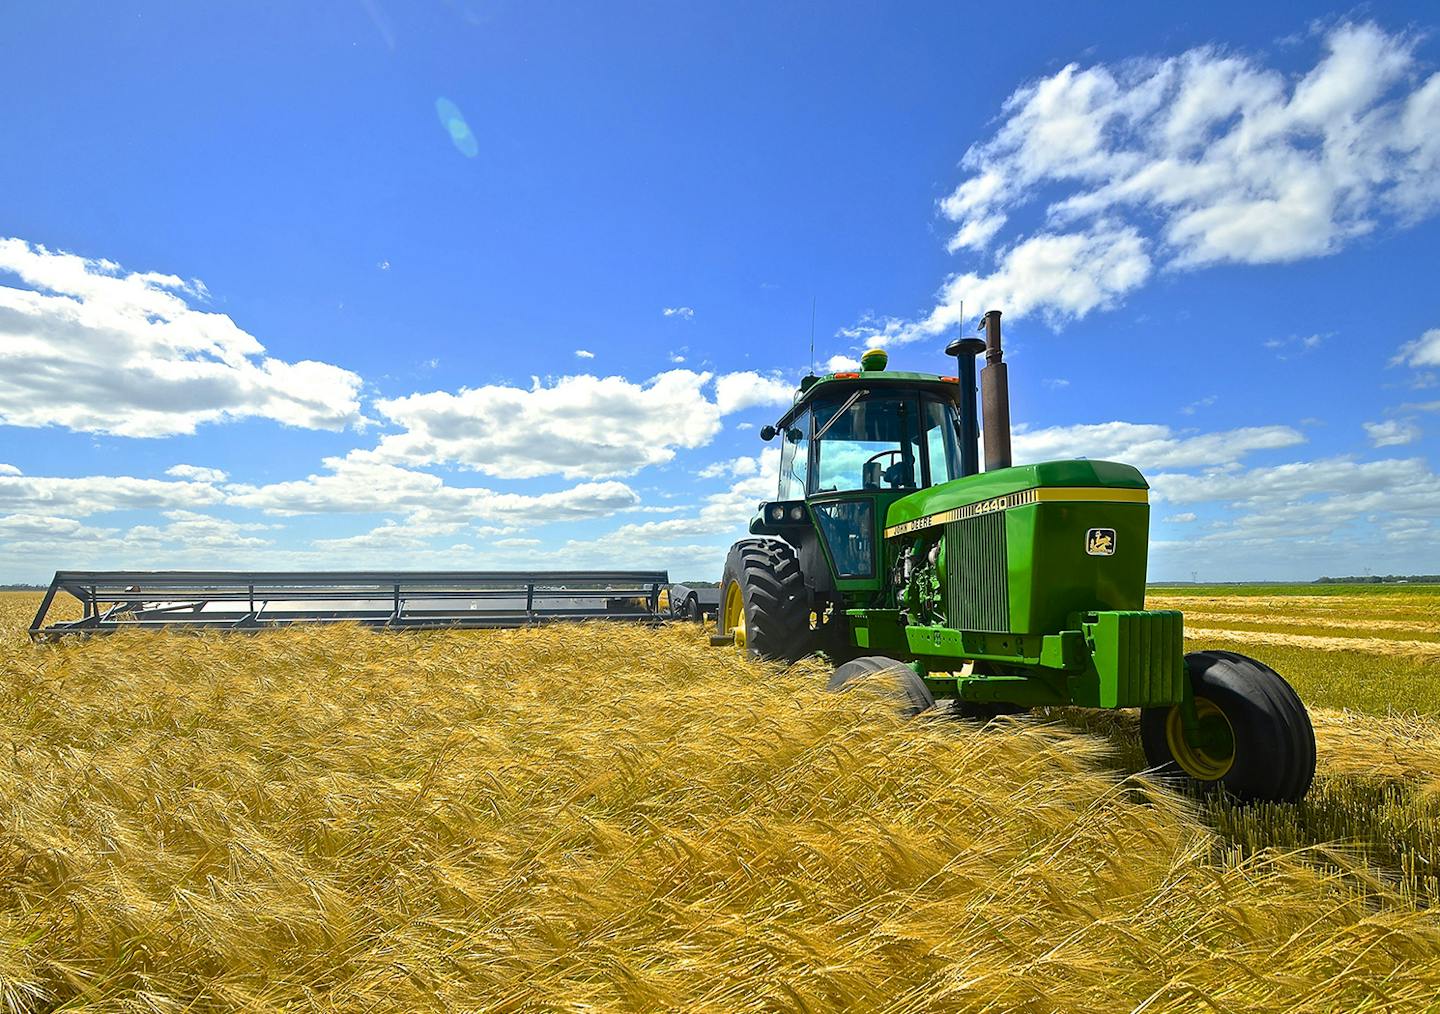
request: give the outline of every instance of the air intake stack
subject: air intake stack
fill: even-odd
[[[1012,466],[1010,415],[1007,368],[1003,360],[1001,333],[1001,311],[991,309],[982,317],[981,328],[985,334],[986,367],[981,371],[981,386],[983,395],[985,470],[990,472]]]
[[[978,398],[975,357],[987,350],[985,341],[979,338],[958,338],[947,345],[946,354],[956,358],[958,365],[958,379],[960,390],[960,436],[961,476],[970,476],[979,473],[979,460],[978,449],[979,433],[977,404]]]

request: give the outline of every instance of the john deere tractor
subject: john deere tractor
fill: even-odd
[[[912,714],[949,697],[961,713],[979,716],[1043,706],[1140,709],[1144,753],[1155,768],[1249,799],[1286,801],[1304,797],[1315,771],[1315,739],[1305,707],[1283,677],[1256,660],[1222,650],[1184,653],[1182,614],[1145,608],[1149,508],[1147,482],[1127,464],[1083,459],[1012,465],[1007,381],[998,310],[981,320],[985,336],[956,339],[945,351],[959,360],[955,376],[888,371],[883,350],[867,351],[858,370],[805,377],[790,409],[761,436],[782,441],[777,497],[761,504],[745,539],[732,546],[725,565],[715,639],[763,657],[789,661],[820,651],[839,664],[830,682],[834,690],[880,675],[891,682]],[[976,356],[987,357],[979,378],[984,394],[985,469],[980,470]]]

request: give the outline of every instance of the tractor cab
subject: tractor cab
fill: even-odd
[[[952,392],[936,393],[871,384],[841,385],[831,382],[826,390],[800,411],[786,431],[781,450],[781,497],[786,498],[858,491],[913,491],[959,477],[959,461],[956,434],[957,414]]]
[[[793,406],[774,427],[766,427],[761,436],[780,437],[780,471],[776,499],[763,504],[749,527],[752,534],[785,538],[832,575],[837,587],[847,589],[878,588],[882,578],[876,552],[887,512],[895,500],[962,476],[960,390],[956,379],[927,374],[887,372],[885,352],[873,349],[863,357],[861,370],[806,378]]]

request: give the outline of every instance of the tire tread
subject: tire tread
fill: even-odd
[[[861,656],[840,665],[833,672],[827,687],[831,692],[843,692],[846,688],[868,677],[883,673],[894,674],[894,688],[904,700],[902,711],[908,718],[929,710],[935,705],[934,697],[926,684],[909,666],[895,659],[883,656]]]
[[[721,594],[721,616],[731,582],[740,584],[747,631],[747,646],[756,656],[792,662],[810,653],[815,639],[809,624],[809,595],[798,559],[790,544],[776,540],[755,538],[738,541],[728,554]]]
[[[1242,764],[1243,753],[1237,757],[1236,766],[1218,783],[1199,783],[1213,787],[1219,784],[1243,799],[1298,801],[1309,791],[1315,774],[1316,748],[1313,727],[1299,695],[1275,670],[1254,659],[1229,651],[1203,651],[1187,654],[1186,662],[1191,684],[1197,694],[1215,700],[1217,694],[1245,704],[1240,714],[1231,717],[1238,740],[1251,742],[1251,749],[1265,754],[1261,759]],[[1164,729],[1169,707],[1142,710],[1141,737],[1147,760],[1164,777],[1185,777],[1170,753]]]

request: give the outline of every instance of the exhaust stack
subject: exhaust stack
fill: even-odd
[[[1001,332],[1001,311],[991,310],[984,314],[981,323],[985,336],[986,367],[981,371],[981,384],[983,395],[985,466],[987,472],[1012,466],[1010,413],[1007,369],[1003,359]]]
[[[948,344],[945,352],[957,359],[960,394],[960,433],[961,477],[975,475],[980,471],[978,449],[979,433],[977,403],[978,398],[975,357],[986,350],[985,340],[974,337],[956,339]]]

